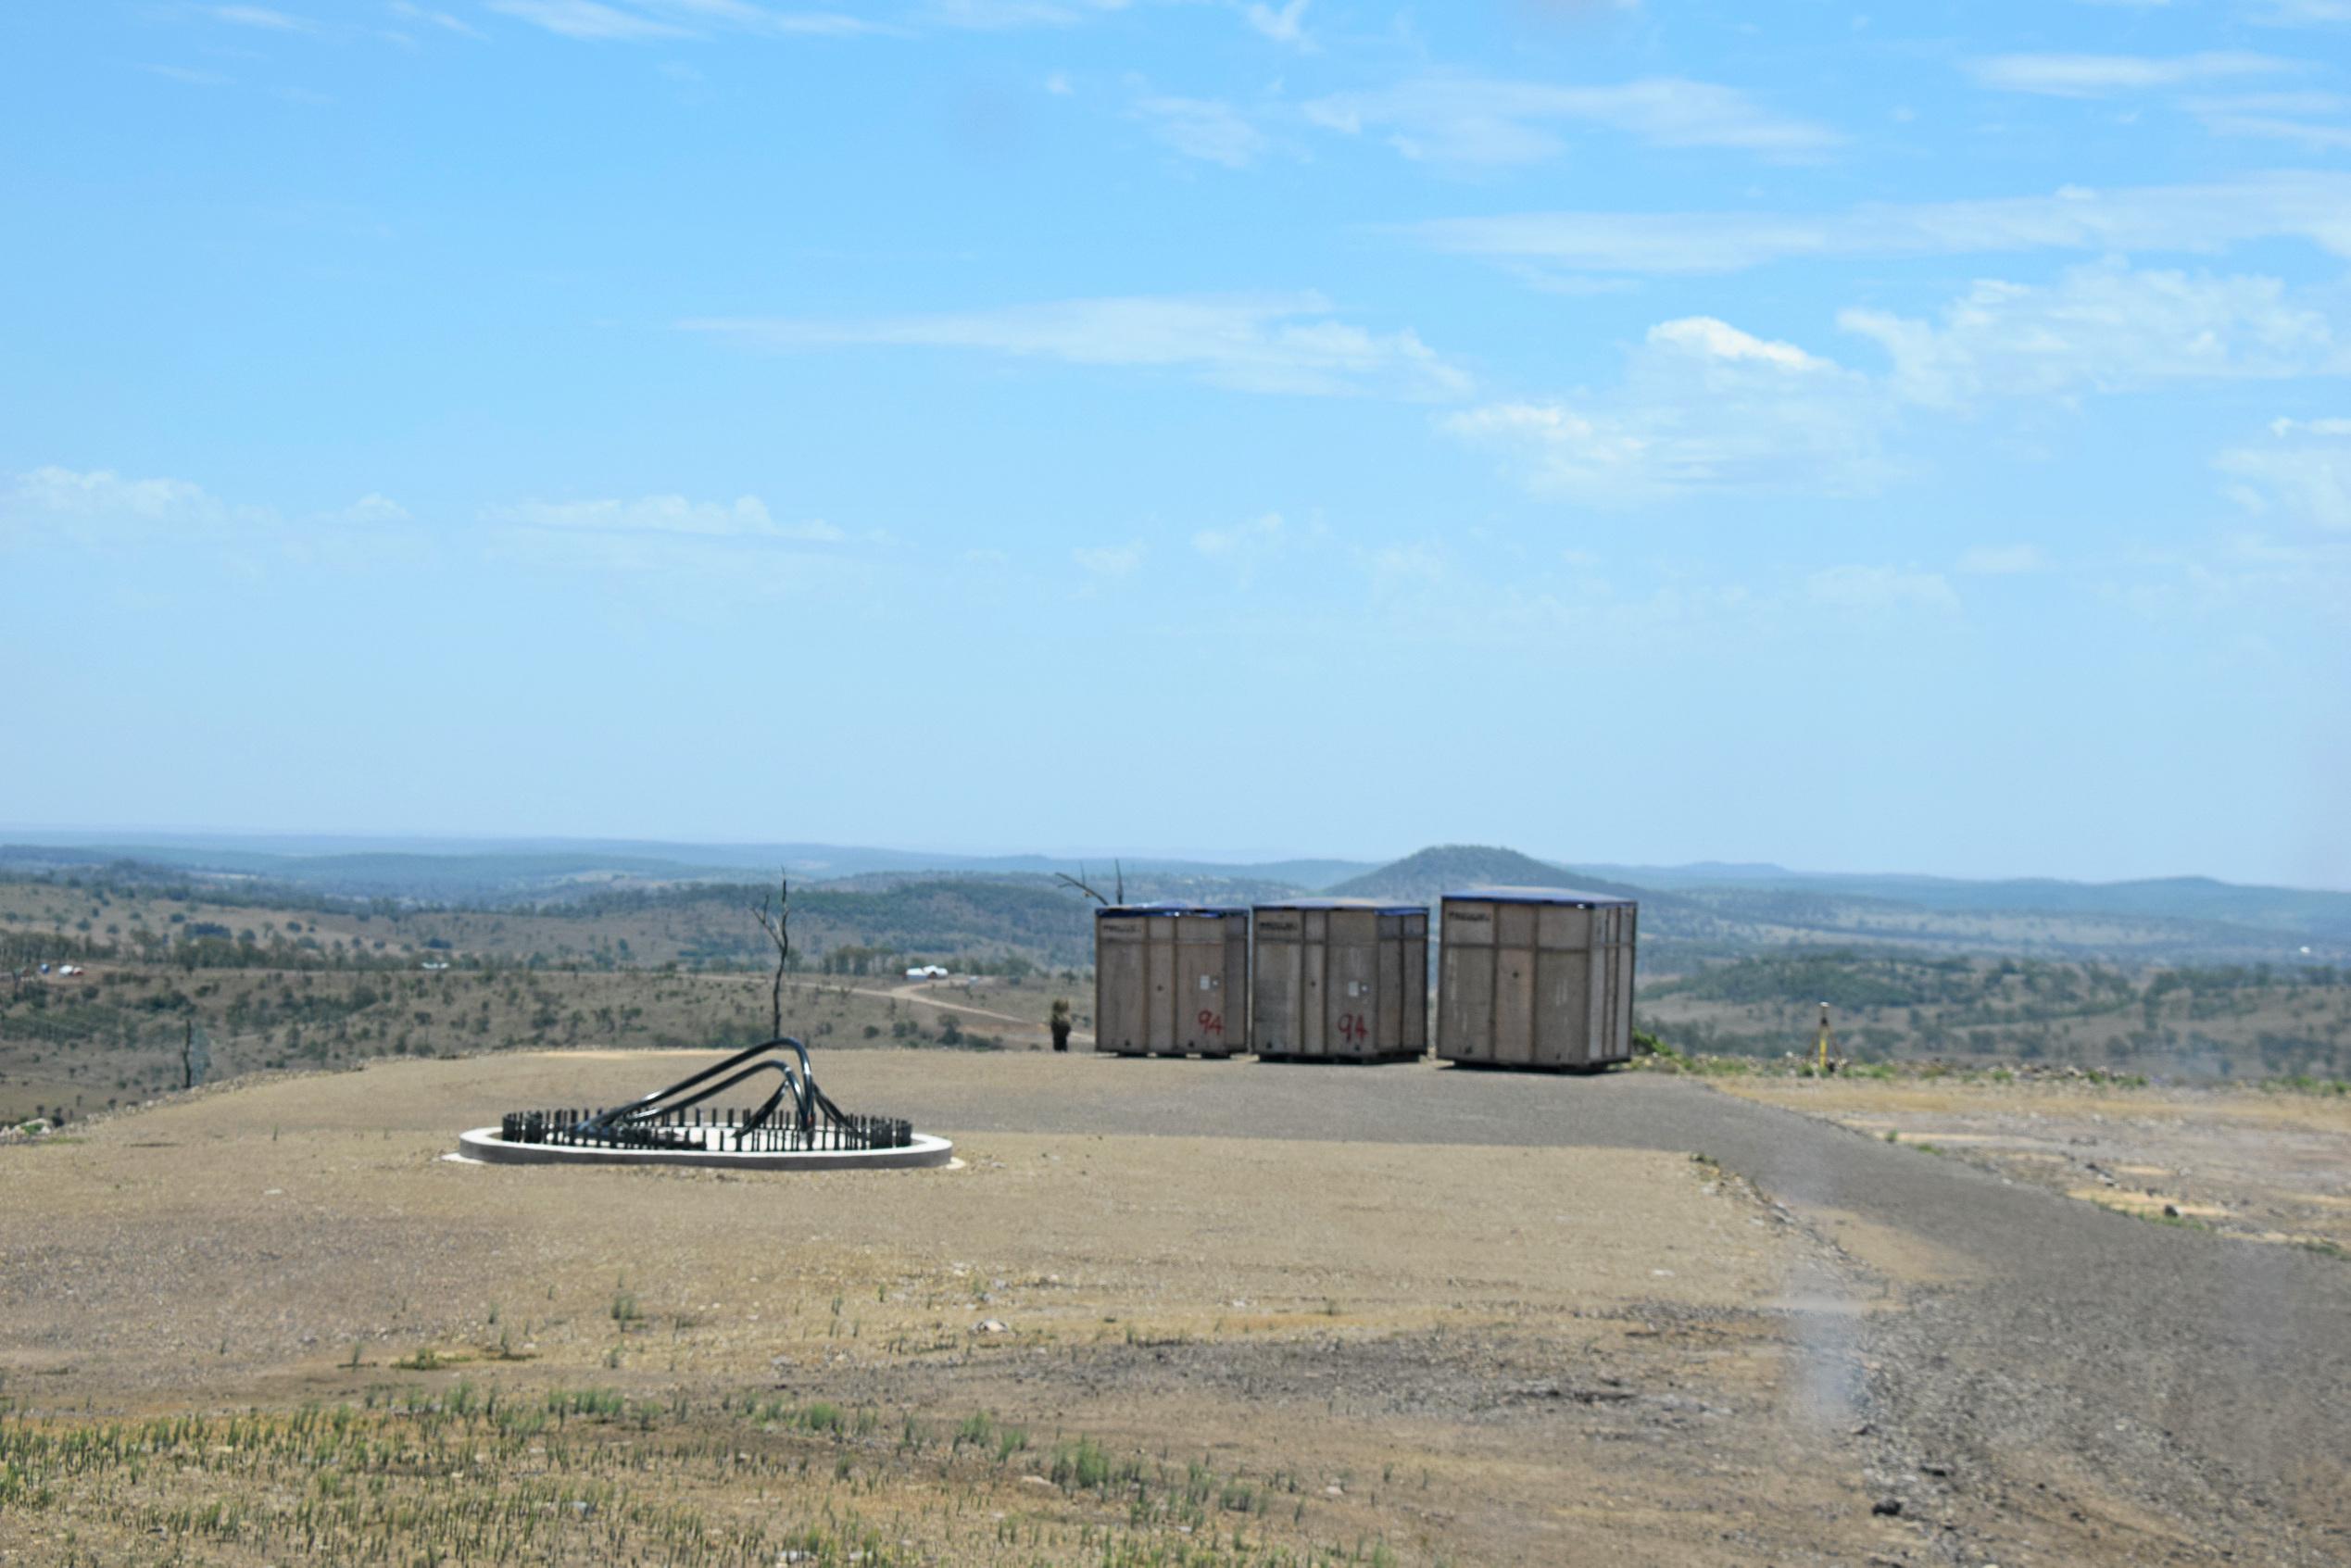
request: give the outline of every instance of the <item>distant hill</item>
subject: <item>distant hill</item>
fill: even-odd
[[[354,851],[295,856],[228,848],[192,848],[138,844],[99,844],[81,847],[0,845],[0,872],[67,874],[78,869],[107,868],[119,877],[145,882],[239,883],[338,898],[387,898],[416,903],[484,905],[563,897],[591,888],[741,878],[742,872],[644,857],[569,852],[445,854],[385,851]]]
[[[795,950],[811,961],[848,947],[946,961],[962,955],[992,960],[1016,954],[1052,967],[1081,967],[1092,961],[1092,905],[1039,877],[876,877],[869,884],[795,884],[790,898],[790,928]],[[768,887],[712,883],[655,889],[610,889],[521,917],[506,910],[408,916],[414,922],[453,922],[460,947],[497,947],[509,926],[519,933],[573,922],[581,930],[626,934],[632,949],[647,960],[673,954],[688,963],[761,964],[773,957],[765,935],[745,912]]]
[[[1496,846],[1430,847],[1386,867],[1329,858],[1233,865],[1139,856],[1123,858],[1127,898],[1242,904],[1309,891],[1427,902],[1457,887],[1493,884],[1564,886],[1640,898],[1643,963],[1661,972],[1805,944],[2161,964],[2270,962],[2305,967],[2351,963],[2351,893],[2241,885],[2190,876],[2099,884],[2043,879],[1975,881],[1919,875],[1811,873],[1766,864],[1716,862],[1674,867],[1560,864]],[[110,834],[82,838],[48,832],[0,845],[0,880],[74,878],[156,889],[188,887],[262,904],[385,899],[403,909],[500,909],[573,907],[616,894],[691,894],[761,883],[786,868],[797,892],[878,901],[837,908],[839,940],[981,950],[989,934],[1062,961],[1087,938],[1083,897],[1055,884],[1053,872],[1079,872],[1109,897],[1118,873],[1107,857],[975,856],[799,843],[710,845],[611,840],[462,840]],[[969,894],[899,895],[913,884],[962,884]],[[1062,914],[1048,914],[1045,900],[1067,901]]]
[[[2107,884],[2082,884],[2038,878],[1980,883],[1928,877],[1893,875],[1835,880],[1852,891],[1931,909],[2043,912],[2072,915],[2101,914],[2215,922],[2351,941],[2351,894],[2229,884],[2203,877],[2177,877]]]
[[[1423,849],[1388,866],[1333,885],[1326,890],[1331,896],[1389,898],[1433,903],[1441,894],[1469,886],[1495,884],[1564,887],[1631,897],[1644,897],[1641,889],[1613,882],[1597,880],[1505,847],[1478,846],[1440,846]]]
[[[1181,875],[1128,869],[1124,875],[1124,898],[1130,903],[1174,901],[1204,905],[1249,905],[1312,891],[1308,884],[1287,879],[1214,875]],[[1040,889],[1087,910],[1094,907],[1084,894],[1051,877],[1028,873],[930,872],[877,872],[812,883],[795,883],[796,893],[876,893],[915,884],[991,884]],[[1110,871],[1088,868],[1091,885],[1107,899],[1116,899],[1120,883]]]
[[[68,874],[78,868],[135,867],[145,878],[242,879],[332,897],[487,906],[565,898],[590,889],[766,879],[783,869],[797,882],[837,882],[871,876],[1032,875],[1080,871],[1078,860],[1033,854],[981,856],[811,844],[701,845],[646,841],[379,839],[243,835],[122,835],[70,841],[69,835],[33,834],[0,846],[0,873]],[[1137,897],[1189,897],[1185,888],[1253,888],[1270,894],[1313,891],[1371,869],[1370,862],[1323,858],[1243,865],[1129,856],[1123,862],[1131,892],[1141,882],[1163,890]],[[1082,863],[1091,881],[1107,888],[1114,874],[1105,856]]]
[[[2037,878],[1979,881],[1900,873],[1816,873],[1765,864],[1703,863],[1678,867],[1601,867],[1601,872],[1645,885],[1700,895],[1784,893],[1821,896],[1852,903],[1868,902],[1946,913],[2099,917],[2234,928],[2239,935],[2266,931],[2331,943],[2351,942],[2351,893],[2232,884],[2203,877],[2176,877],[2099,884]],[[1729,909],[1737,900],[1711,897],[1708,901]]]
[[[2039,881],[1974,883],[1918,876],[1810,875],[1756,864],[1679,868],[1579,868],[1550,862],[1502,847],[1442,845],[1328,888],[1330,894],[1428,902],[1461,887],[1492,884],[1560,886],[1639,899],[1645,965],[1669,972],[1741,955],[1828,943],[1865,942],[1888,951],[1971,952],[2167,962],[2340,962],[2345,944],[2335,909],[2351,910],[2351,895],[2240,887],[2192,879],[2103,885]]]

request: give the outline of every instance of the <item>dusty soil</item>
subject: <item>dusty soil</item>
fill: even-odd
[[[1759,1078],[1728,1081],[1732,1093],[1828,1118],[1864,1133],[1971,1161],[2008,1177],[2128,1213],[2191,1222],[2233,1236],[2288,1245],[2351,1250],[2351,1097],[2276,1091],[2132,1088],[2046,1082]]]
[[[74,1422],[357,1401],[390,1382],[407,1401],[465,1383],[515,1401],[586,1386],[705,1410],[740,1392],[884,1412],[862,1508],[943,1561],[970,1561],[983,1541],[922,1522],[938,1481],[924,1457],[889,1454],[910,1418],[952,1429],[980,1414],[1036,1436],[1036,1453],[962,1477],[976,1524],[1008,1508],[1074,1530],[1100,1513],[1100,1499],[1034,1482],[1048,1439],[1083,1436],[1114,1456],[1213,1466],[1220,1487],[1280,1488],[1251,1533],[1301,1551],[1381,1543],[1402,1562],[1553,1562],[1585,1551],[1654,1563],[1854,1560],[1887,1534],[1861,1491],[1847,1411],[1820,1405],[1797,1365],[1794,1290],[1839,1274],[1842,1261],[1719,1171],[1677,1152],[1118,1135],[962,1133],[960,1169],[799,1177],[489,1167],[446,1161],[454,1132],[509,1106],[618,1098],[679,1068],[678,1059],[593,1052],[390,1064],[217,1091],[88,1126],[81,1142],[1,1149],[0,1366],[19,1412]],[[0,1549],[40,1561],[69,1527],[101,1560],[141,1561],[135,1491],[77,1494],[69,1483],[53,1505],[0,1521]],[[1000,1061],[961,1054],[861,1053],[828,1060],[827,1087],[849,1105],[887,1109],[905,1087],[999,1073]],[[1039,1062],[1073,1088],[1117,1088],[1108,1062]],[[707,1483],[692,1488],[709,1513],[776,1507]],[[193,1560],[247,1561],[238,1541],[209,1541]],[[258,1531],[252,1562],[283,1543]]]
[[[414,1061],[228,1087],[88,1124],[77,1141],[0,1148],[0,1561],[270,1562],[398,1548],[386,1561],[729,1562],[2340,1562],[2351,1539],[2343,1411],[2351,1270],[2333,1259],[2109,1215],[1972,1167],[1679,1082],[958,1053],[861,1051],[820,1061],[834,1097],[958,1138],[961,1169],[781,1177],[472,1166],[444,1160],[457,1131],[525,1104],[610,1102],[675,1075],[687,1059],[597,1051]],[[196,1411],[220,1425],[125,1426]]]

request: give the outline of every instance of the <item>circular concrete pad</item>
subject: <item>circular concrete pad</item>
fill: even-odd
[[[874,1149],[733,1152],[720,1150],[602,1148],[507,1143],[495,1126],[467,1131],[460,1135],[459,1151],[465,1156],[484,1162],[559,1165],[590,1164],[711,1167],[745,1171],[832,1171],[936,1167],[947,1164],[952,1157],[952,1143],[943,1138],[917,1133],[907,1147]]]

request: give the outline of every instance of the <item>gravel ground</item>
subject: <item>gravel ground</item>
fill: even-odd
[[[1935,1544],[1955,1562],[2030,1561],[2039,1522],[2054,1518],[2093,1528],[2100,1518],[2174,1540],[2177,1561],[2351,1563],[2351,1267],[2333,1258],[2114,1215],[1955,1161],[1880,1142],[1809,1116],[1740,1100],[1691,1082],[1628,1073],[1583,1079],[1510,1075],[1422,1066],[1381,1070],[1093,1060],[1077,1069],[1118,1086],[1077,1100],[1024,1093],[1021,1073],[928,1095],[917,1076],[886,1086],[895,1111],[966,1127],[1165,1133],[1213,1128],[1229,1135],[1703,1151],[1800,1213],[1849,1215],[1944,1258],[1944,1281],[1909,1280],[1910,1311],[1854,1319],[1867,1374],[1867,1415],[1887,1498],[1951,1524]]]
[[[1986,1171],[1663,1076],[1543,1078],[1418,1066],[1359,1069],[928,1051],[858,1051],[819,1063],[834,1098],[958,1137],[964,1171],[775,1179],[458,1168],[434,1161],[459,1128],[528,1104],[613,1102],[683,1071],[685,1059],[586,1052],[377,1065],[360,1073],[241,1085],[92,1125],[82,1146],[1,1149],[0,1358],[9,1394],[74,1410],[344,1398],[425,1339],[463,1348],[513,1336],[539,1359],[497,1374],[698,1389],[738,1385],[748,1365],[793,1394],[950,1411],[997,1407],[1055,1429],[1203,1434],[1238,1464],[1292,1463],[1350,1481],[1314,1504],[1444,1542],[1453,1562],[2131,1563],[2351,1562],[2351,1266],[2330,1257],[2112,1214]],[[601,1366],[622,1271],[649,1314],[614,1372]],[[370,1368],[337,1370],[363,1330]]]

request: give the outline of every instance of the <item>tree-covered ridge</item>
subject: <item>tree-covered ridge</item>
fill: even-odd
[[[2330,965],[2199,965],[2136,969],[2096,962],[1925,956],[1899,951],[1806,947],[1711,963],[1689,974],[1645,981],[1637,1005],[1643,1023],[1682,1048],[1736,1055],[1776,1055],[1810,1049],[1821,1002],[1830,1005],[1840,1050],[1864,1060],[1930,1057],[2078,1064],[2186,1076],[2351,1076],[2351,972]]]
[[[1595,880],[1565,867],[1500,847],[1454,845],[1427,847],[1372,872],[1339,883],[1328,890],[1332,896],[1393,898],[1432,903],[1443,894],[1466,887],[1495,884],[1564,887],[1624,897],[1644,897],[1641,890],[1621,884]]]

